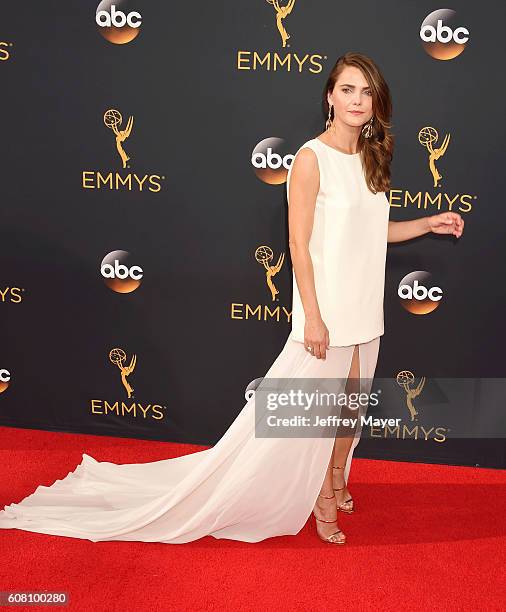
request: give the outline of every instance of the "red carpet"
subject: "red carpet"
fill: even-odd
[[[348,537],[345,546],[326,545],[316,537],[313,517],[298,535],[274,538],[253,544],[210,538],[179,545],[132,542],[96,542],[11,530],[0,530],[2,546],[0,590],[66,590],[71,598],[67,610],[151,610],[343,610],[504,610],[505,594],[506,472],[498,470],[354,459],[349,485],[358,510],[351,517],[340,512],[340,526]],[[98,460],[126,463],[152,461],[202,450],[197,446],[96,436],[55,433],[0,427],[0,506],[19,501],[41,484],[49,485],[76,468],[84,451]],[[18,610],[44,609],[35,606],[14,608]]]

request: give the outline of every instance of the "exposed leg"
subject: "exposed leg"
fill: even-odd
[[[337,515],[336,498],[332,486],[332,468],[333,456],[331,455],[321,490],[316,502],[313,512],[317,520],[316,523],[317,532],[321,538],[330,540],[336,543],[344,543],[346,538],[345,534],[340,530],[337,524]]]
[[[336,504],[343,511],[348,513],[353,511],[353,501],[345,481],[344,474],[344,470],[350,449],[354,438],[353,435],[355,430],[351,431],[347,428],[348,435],[340,433],[336,436],[333,453],[332,486],[336,496]],[[355,345],[350,368],[345,389],[345,393],[360,393],[360,355],[359,346]],[[358,414],[358,410],[351,410],[348,405],[342,407],[341,418],[357,418]]]
[[[349,493],[342,483],[344,470],[334,470],[334,466],[344,466],[353,440],[353,435],[349,430],[347,436],[343,436],[343,428],[337,428],[341,433],[336,437],[330,459],[320,493],[317,499],[314,511],[316,516],[320,519],[324,519],[333,522],[329,523],[317,521],[317,530],[320,536],[326,537],[336,532],[336,519],[337,509],[340,505],[345,511],[349,511],[353,502],[343,504],[344,500],[350,499]],[[344,391],[348,393],[353,392],[359,384],[360,371],[359,362],[359,346],[355,345]],[[354,413],[347,405],[341,408],[341,417],[355,417]],[[335,535],[334,539],[345,541],[345,534],[341,532]],[[334,476],[339,473],[338,479]],[[343,487],[342,490],[334,490]]]

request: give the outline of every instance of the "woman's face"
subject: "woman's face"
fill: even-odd
[[[351,127],[362,127],[372,116],[372,92],[361,70],[353,66],[345,66],[337,80],[332,93],[328,94],[328,99],[329,105],[333,105],[334,109],[334,119],[337,123],[341,122]]]

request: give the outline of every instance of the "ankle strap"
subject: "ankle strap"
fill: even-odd
[[[335,497],[335,495],[333,494],[330,496],[325,496],[321,494],[319,494],[319,498],[320,497],[328,499],[331,499]]]
[[[344,469],[344,466],[333,466],[333,469]]]

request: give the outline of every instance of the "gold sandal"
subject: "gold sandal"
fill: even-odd
[[[345,513],[350,514],[354,512],[354,505],[353,500],[350,496],[350,498],[346,500],[340,504],[337,504],[337,509]],[[352,502],[352,508],[348,509],[343,508],[344,504],[350,503],[348,502]],[[333,469],[344,469],[344,466],[333,466],[332,470]],[[346,483],[344,487],[338,488],[333,488],[334,491],[338,491],[342,490],[346,487]]]
[[[344,533],[340,529],[326,537],[322,537],[318,532],[318,537],[324,542],[338,544],[345,544],[345,539],[339,540],[335,539],[335,536],[340,533]],[[337,522],[337,518],[331,521],[320,519],[318,518],[313,509],[313,514],[316,520],[321,522],[328,523],[332,523]],[[332,499],[335,495],[330,496],[326,496],[319,494],[319,498],[320,497],[327,499]]]

